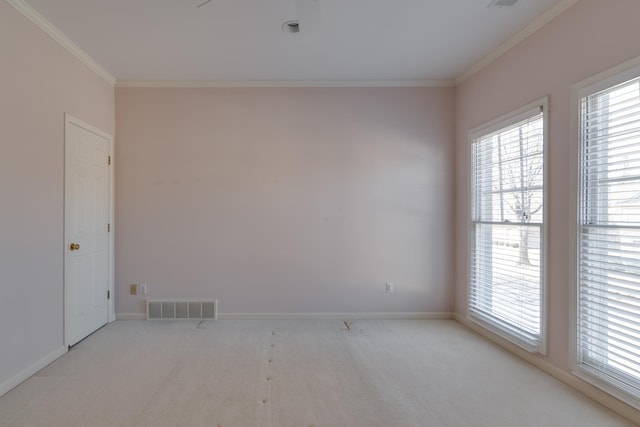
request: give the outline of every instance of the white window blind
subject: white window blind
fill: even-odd
[[[471,318],[530,351],[544,352],[543,293],[544,144],[544,120],[543,107],[537,106],[472,136],[472,241],[470,257],[470,279],[468,309]]]
[[[580,97],[580,173],[581,181],[579,203],[577,325],[577,362],[579,368],[627,395],[640,397],[640,77],[605,89]]]

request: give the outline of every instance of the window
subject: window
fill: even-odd
[[[545,352],[544,307],[544,195],[545,169],[544,160],[546,99],[471,132],[472,152],[471,231],[470,270],[468,310],[471,319],[532,352]]]
[[[640,70],[638,68],[578,91],[580,148],[579,161],[580,186],[579,190],[577,248],[578,255],[576,345],[577,373],[586,374],[587,379],[625,398],[636,399],[634,404],[638,406],[640,394]]]

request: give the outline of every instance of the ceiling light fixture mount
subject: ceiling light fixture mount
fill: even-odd
[[[290,33],[299,33],[300,29],[298,20],[292,20],[285,22],[281,27],[283,32]]]

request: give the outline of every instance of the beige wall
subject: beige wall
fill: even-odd
[[[127,295],[129,283],[147,283],[150,298],[193,297],[219,298],[220,313],[451,312],[453,305],[452,269],[453,241],[453,88],[321,88],[181,88],[120,88],[116,90],[117,131],[116,174],[116,313],[144,313],[144,298]],[[385,294],[385,281],[394,281],[395,293]]]
[[[546,95],[550,96],[548,163],[549,170],[548,241],[549,248],[548,257],[548,360],[558,367],[568,370],[570,343],[570,250],[570,228],[574,223],[575,214],[570,201],[576,197],[569,184],[572,171],[569,161],[570,150],[576,150],[577,142],[570,137],[570,93],[572,85],[640,54],[640,24],[640,2],[636,0],[582,0],[550,23],[457,88],[456,99],[456,231],[456,312],[464,315],[466,311],[469,177],[468,171],[469,157],[468,130]]]
[[[4,1],[0,1],[0,193],[1,197],[0,230],[0,392],[23,370],[61,349],[63,345],[63,195],[64,113],[68,112],[109,133],[114,133],[114,89],[108,85]]]

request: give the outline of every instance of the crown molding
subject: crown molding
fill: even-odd
[[[456,83],[452,80],[388,80],[372,81],[362,80],[346,81],[330,80],[308,81],[299,80],[281,81],[272,80],[262,81],[233,81],[211,80],[202,81],[132,80],[118,80],[115,87],[123,88],[127,87],[132,88],[210,88],[239,88],[262,87],[270,88],[301,87],[332,88],[344,88],[351,87],[355,88],[390,87],[453,87]]]
[[[5,0],[12,6],[48,35],[109,84],[113,87],[116,83],[116,78],[81,49],[64,34],[45,18],[23,0]]]
[[[470,68],[455,80],[455,86],[459,85],[474,75],[535,32],[569,8],[580,0],[561,0],[553,6],[525,28],[517,33]]]
[[[17,10],[103,79],[111,86],[120,87],[161,88],[195,88],[218,87],[222,88],[279,87],[300,87],[335,88],[358,87],[362,88],[385,87],[456,87],[477,73],[579,1],[580,0],[561,0],[530,24],[482,59],[454,80],[320,80],[316,81],[296,80],[237,81],[215,80],[194,81],[170,80],[125,80],[117,81],[115,77],[86,53],[45,18],[23,0],[5,0]]]

